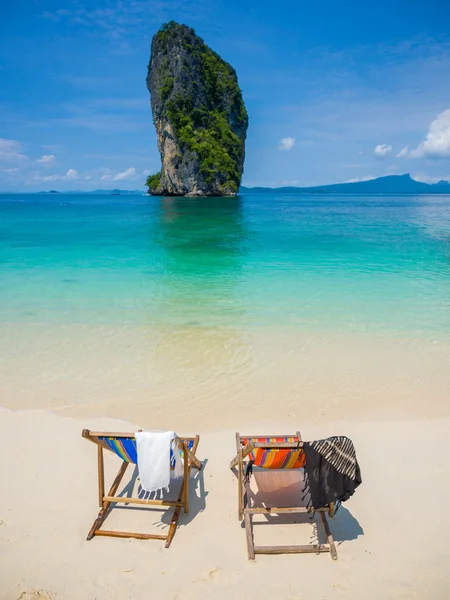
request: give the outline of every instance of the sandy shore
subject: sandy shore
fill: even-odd
[[[443,599],[448,597],[450,528],[446,513],[450,482],[447,458],[450,454],[450,343],[444,339],[398,339],[375,336],[285,332],[273,329],[240,331],[199,329],[159,330],[143,327],[17,324],[0,324],[0,478],[0,597],[6,600],[163,598],[172,600],[274,598],[323,599]],[[259,556],[255,564],[247,560],[244,530],[237,518],[237,489],[235,475],[227,468],[234,451],[234,433],[278,433],[300,430],[306,440],[342,433],[354,438],[364,483],[330,523],[338,544],[339,560],[334,563],[328,555]],[[86,543],[85,537],[97,513],[96,448],[81,438],[81,428],[119,430],[174,429],[181,434],[201,434],[198,456],[205,461],[205,468],[192,482],[189,516],[182,516],[172,547],[166,551],[162,542],[98,538]],[[278,544],[317,542],[315,524],[284,525],[280,519],[275,526],[255,526],[255,542]],[[167,528],[168,520],[159,513],[118,509],[107,518],[111,527],[151,532]],[[106,462],[110,478],[117,471],[117,459],[111,455]]]
[[[354,439],[363,475],[363,484],[330,523],[338,546],[339,560],[333,562],[327,554],[311,555],[260,556],[254,563],[247,560],[244,530],[237,518],[236,478],[227,466],[234,450],[234,430],[200,432],[199,458],[207,460],[203,471],[192,479],[190,514],[182,518],[171,548],[165,551],[162,542],[98,538],[86,543],[85,536],[97,513],[95,447],[81,438],[81,427],[133,431],[137,425],[150,427],[149,419],[132,425],[112,419],[66,418],[43,411],[10,411],[2,408],[0,415],[2,493],[0,497],[0,597],[8,600],[67,599],[91,599],[160,598],[177,600],[202,599],[294,598],[311,600],[347,598],[352,599],[443,599],[448,597],[450,552],[448,543],[450,528],[445,508],[450,490],[450,473],[447,462],[450,451],[450,418],[388,422],[361,421],[317,422],[300,415],[290,419],[255,416],[246,422],[247,433],[301,429],[305,438],[345,433]],[[294,543],[314,539],[314,526],[310,524],[255,526],[255,539],[278,543]],[[167,528],[167,519],[160,520],[160,513],[144,513],[140,510],[115,510],[110,516],[110,527],[135,527],[147,532]],[[105,463],[111,476],[118,461],[112,454]],[[179,433],[193,433],[197,428],[186,429],[178,421]]]
[[[448,393],[450,386],[450,341],[446,339],[415,339],[293,330],[289,331],[273,328],[240,330],[199,328],[157,329],[151,327],[30,324],[0,324],[0,406],[12,409],[48,409],[65,416],[114,417],[167,429],[198,428],[202,431],[247,428],[262,414],[271,415],[276,404],[277,419],[290,419],[301,424],[306,418],[314,422],[358,419],[383,421],[450,416]]]

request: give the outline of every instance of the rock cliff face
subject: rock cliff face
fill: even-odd
[[[245,142],[248,118],[234,69],[214,52],[187,26],[171,22],[162,27],[153,37],[147,83],[151,98],[151,105],[162,165],[161,172],[149,177],[147,184],[152,195],[222,196],[233,196],[237,193],[242,176],[245,152]]]

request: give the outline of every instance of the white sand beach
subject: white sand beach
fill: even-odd
[[[450,418],[381,421],[369,420],[318,421],[302,414],[288,419],[255,412],[253,420],[247,420],[245,433],[293,431],[300,428],[306,440],[333,434],[346,434],[354,440],[364,482],[330,522],[338,548],[338,561],[332,561],[329,554],[258,556],[254,563],[247,559],[245,533],[237,517],[237,489],[235,475],[227,468],[235,449],[234,430],[205,428],[205,419],[199,420],[198,427],[184,426],[173,405],[168,409],[180,434],[201,433],[198,457],[205,462],[203,471],[192,474],[189,515],[180,517],[178,530],[168,551],[161,542],[104,538],[84,539],[97,514],[96,447],[80,437],[82,428],[129,431],[154,425],[150,409],[146,420],[132,424],[109,418],[65,418],[42,410],[0,411],[0,472],[3,492],[0,496],[0,598],[7,600],[160,598],[177,600],[200,599],[294,598],[303,599],[446,599],[449,587],[450,529],[446,508],[450,487],[450,472],[446,463],[450,450]],[[255,525],[255,540],[264,543],[308,543],[317,539],[317,529],[311,523],[284,525],[282,520],[272,525]],[[168,527],[168,519],[156,511],[114,509],[108,518],[109,526],[155,533]],[[108,453],[105,466],[110,479],[118,468],[118,458]]]

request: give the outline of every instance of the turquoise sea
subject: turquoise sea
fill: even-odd
[[[236,198],[157,198],[135,195],[32,194],[0,195],[0,322],[111,324],[143,324],[152,326],[226,328],[273,327],[362,332],[424,337],[450,335],[450,196],[389,197],[351,197],[248,192]]]

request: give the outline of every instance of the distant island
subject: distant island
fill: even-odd
[[[406,195],[429,194],[450,194],[450,183],[445,180],[432,184],[417,181],[412,178],[410,174],[386,176],[364,181],[334,184],[310,187],[279,187],[275,188],[263,187],[247,187],[241,186],[240,192],[250,191],[264,193],[270,193],[274,191],[280,192],[280,191],[303,194],[339,194],[346,195],[357,194],[361,195],[380,194],[393,194]]]

